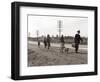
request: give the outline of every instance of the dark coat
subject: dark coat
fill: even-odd
[[[50,38],[51,40],[50,36],[47,36],[47,42],[50,43]]]
[[[79,34],[76,34],[75,37],[75,43],[78,44],[80,43],[80,40],[82,40]]]
[[[60,41],[62,42],[60,43],[65,43],[64,38],[65,37],[61,37]]]
[[[44,43],[46,46],[47,42],[47,39],[45,37],[44,39]]]

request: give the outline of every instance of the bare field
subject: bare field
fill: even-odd
[[[66,52],[62,52],[64,53],[60,52],[60,51],[59,47],[51,46],[51,48],[49,50],[42,45],[41,45],[39,49],[37,45],[37,44],[28,43],[28,64],[29,68],[31,66],[45,66],[60,65],[74,65],[83,64],[87,64],[88,62],[87,49],[79,49],[79,52],[77,53],[75,53],[74,48],[69,48],[69,52],[68,53]]]

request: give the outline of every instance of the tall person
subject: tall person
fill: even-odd
[[[77,34],[75,34],[75,52],[78,53],[79,46],[80,42],[80,39],[82,42],[82,38],[80,36],[80,29],[79,31],[78,29]]]

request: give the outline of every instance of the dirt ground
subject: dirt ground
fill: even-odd
[[[83,50],[81,49],[80,48],[78,53],[75,53],[75,52],[74,48],[69,48],[69,52],[68,53],[66,52],[62,52],[64,53],[60,52],[60,51],[59,47],[54,47],[54,46],[49,49],[49,50],[42,45],[41,45],[39,49],[38,46],[35,44],[28,43],[28,64],[29,68],[31,66],[43,66],[58,65],[72,65],[83,64],[87,64],[88,62],[87,58],[88,60],[87,54],[88,56],[87,51],[87,49]]]

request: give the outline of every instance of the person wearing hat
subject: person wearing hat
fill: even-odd
[[[82,42],[82,38],[80,36],[80,29],[79,31],[78,29],[77,34],[75,34],[75,41],[74,39],[75,43],[75,52],[78,53],[79,46],[80,42],[80,39]]]

